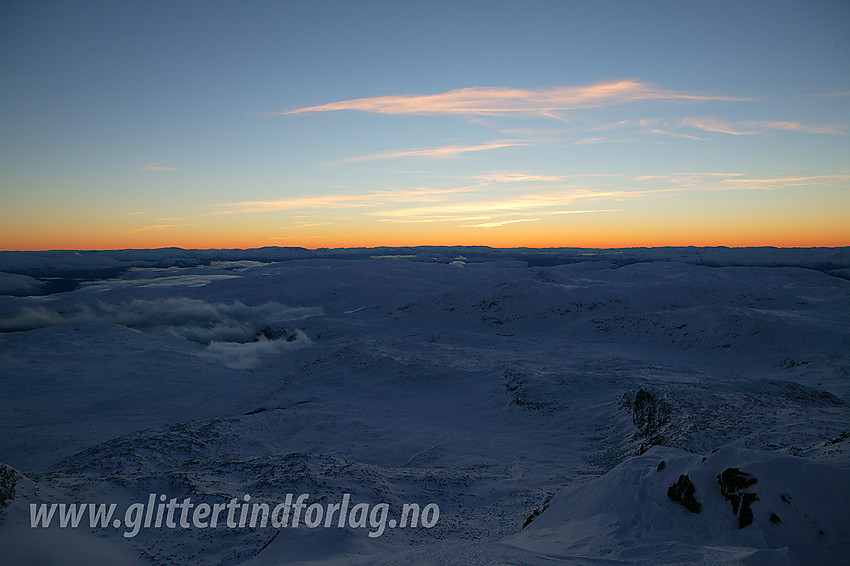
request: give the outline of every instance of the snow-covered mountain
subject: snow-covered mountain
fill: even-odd
[[[0,512],[0,551],[14,563],[47,563],[77,548],[81,563],[220,564],[610,564],[842,564],[850,550],[846,513],[850,503],[850,282],[841,276],[850,266],[848,248],[796,249],[667,248],[622,250],[502,250],[458,247],[337,250],[129,250],[106,252],[0,252],[0,317],[0,451],[6,507]],[[408,503],[439,504],[439,520],[431,528],[388,528],[379,537],[357,528],[144,528],[130,538],[119,528],[30,528],[30,503],[115,502],[122,509],[153,494],[218,504],[249,494],[252,501],[282,502],[286,494],[309,494],[312,502],[335,503],[348,493],[353,501],[389,505],[391,516]]]

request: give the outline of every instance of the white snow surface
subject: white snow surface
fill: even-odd
[[[0,512],[0,562],[7,564],[106,564],[727,564],[772,565],[845,564],[850,550],[850,284],[841,274],[849,265],[847,248],[806,250],[699,248],[624,250],[494,250],[474,248],[392,248],[320,251],[269,248],[261,250],[163,250],[0,254],[1,269],[31,277],[74,279],[65,292],[0,296],[0,463],[15,479],[15,495]],[[288,494],[310,494],[310,502],[336,503],[347,492],[353,502],[387,503],[394,518],[405,503],[439,504],[439,520],[432,528],[389,528],[377,538],[358,528],[145,528],[129,539],[121,528],[31,528],[30,503],[116,503],[121,510],[153,493],[213,504],[243,497],[275,505]],[[740,528],[716,477],[729,467],[753,476],[752,524]],[[691,480],[702,511],[691,513],[666,495],[681,475]]]
[[[29,276],[20,274],[0,272],[0,295],[18,295],[25,296],[42,294],[44,285],[41,281]]]

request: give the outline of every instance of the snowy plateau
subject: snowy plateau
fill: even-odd
[[[474,246],[329,250],[296,249],[0,252],[0,563],[9,564],[275,565],[280,564],[712,564],[787,565],[848,564],[850,541],[850,248],[493,249]],[[30,527],[30,503],[116,503],[121,510],[151,494],[218,504],[242,497],[274,504],[289,494],[310,494],[310,501],[333,503],[349,493],[352,501],[388,505],[392,517],[407,503],[439,505],[439,520],[429,528],[388,528],[380,537],[354,527],[143,528],[133,538],[113,527]]]

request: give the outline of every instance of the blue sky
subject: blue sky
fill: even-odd
[[[850,207],[850,2],[250,2],[6,2],[0,10],[0,132],[0,247],[9,249],[149,247],[219,247],[456,244],[584,246],[666,245],[848,245],[850,234],[843,219]]]

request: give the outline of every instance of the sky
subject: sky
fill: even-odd
[[[850,236],[850,2],[573,2],[569,1],[287,2],[81,2],[3,1],[0,12],[0,249],[249,248],[268,246],[333,247],[432,245],[485,245],[501,247],[617,247],[683,245],[847,246]]]

